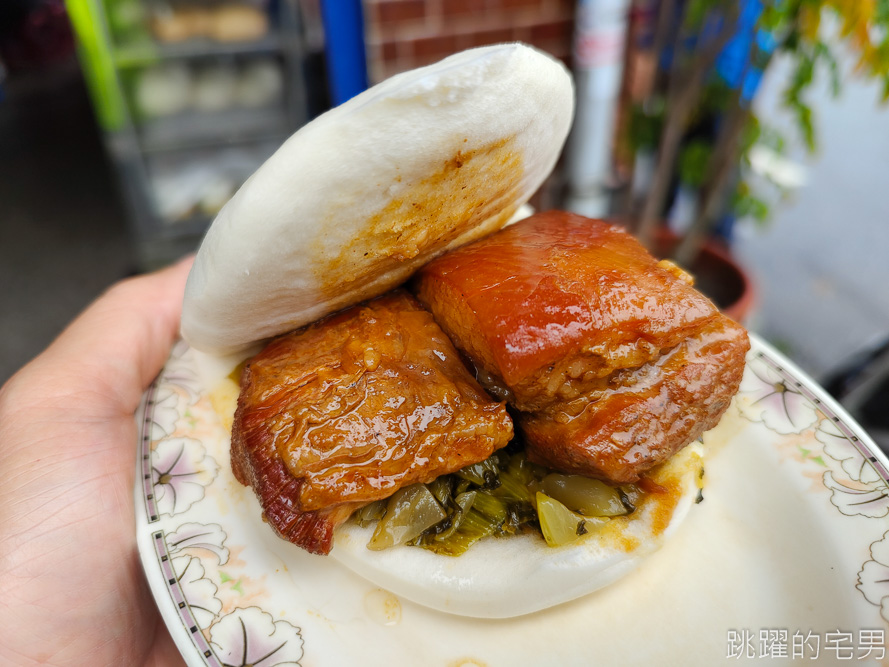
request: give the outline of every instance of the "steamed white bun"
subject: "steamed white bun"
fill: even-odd
[[[569,129],[573,112],[573,85],[563,64],[525,45],[506,44],[465,51],[430,66],[395,76],[325,114],[294,134],[241,188],[218,215],[202,243],[186,289],[181,334],[194,348],[216,354],[232,352],[255,342],[297,328],[334,311],[391,289],[436,255],[497,230],[537,190],[554,166]]]

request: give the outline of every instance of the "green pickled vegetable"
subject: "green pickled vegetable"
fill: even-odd
[[[499,527],[507,519],[508,511],[507,503],[502,499],[494,496],[484,491],[478,491],[473,507],[479,512],[485,516],[497,522]]]
[[[492,491],[492,494],[509,502],[518,503],[531,503],[533,496],[528,484],[524,482],[519,474],[508,470],[500,472],[500,485]]]
[[[506,467],[510,475],[525,484],[528,485],[535,481],[544,477],[549,471],[545,468],[528,461],[525,451],[520,451],[510,457]]]
[[[644,492],[637,486],[633,484],[629,484],[619,487],[621,494],[621,501],[627,508],[629,512],[633,512],[644,496]]]
[[[451,475],[443,475],[426,485],[438,501],[442,507],[447,507],[448,504],[451,498]]]
[[[399,490],[388,500],[385,516],[380,520],[374,533],[367,546],[370,550],[381,550],[411,541],[432,526],[445,519],[447,515],[430,490],[424,484],[415,484]]]
[[[361,527],[365,527],[376,521],[380,520],[386,513],[387,500],[379,500],[366,505],[355,512],[355,520]]]
[[[462,524],[465,516],[472,507],[477,496],[477,491],[472,491],[460,494],[454,498],[455,508],[445,521],[435,525],[430,530],[434,540],[439,541],[444,541],[450,538]]]
[[[467,466],[452,474],[442,476],[427,485],[417,484],[398,491],[389,500],[378,501],[356,511],[356,521],[362,526],[379,521],[367,548],[378,550],[401,544],[411,544],[445,555],[458,556],[483,537],[512,535],[528,527],[541,532],[549,546],[569,544],[585,533],[606,522],[608,517],[632,513],[643,492],[634,485],[614,487],[600,481],[580,476],[555,473],[528,461],[524,451],[507,448],[496,453],[484,461]]]
[[[523,526],[537,523],[538,519],[535,507],[529,503],[514,504],[514,503],[507,506],[507,516],[500,530],[500,535],[515,535]]]
[[[589,478],[578,475],[568,475],[552,473],[545,476],[541,482],[540,489],[546,495],[557,500],[571,510],[587,516],[616,516],[628,514],[629,510],[621,500],[621,491],[599,480]]]
[[[494,488],[499,485],[498,480],[499,471],[496,454],[481,462],[469,465],[460,470],[455,473],[458,477],[484,488]]]
[[[495,534],[498,526],[496,521],[484,516],[474,508],[466,512],[460,525],[447,539],[439,540],[424,539],[417,544],[441,555],[458,556],[466,551],[472,544],[485,537]]]
[[[573,511],[557,500],[548,496],[544,493],[538,492],[536,496],[537,509],[541,530],[547,543],[551,547],[563,546],[572,543],[595,527],[603,524],[607,520],[595,518],[586,517]]]

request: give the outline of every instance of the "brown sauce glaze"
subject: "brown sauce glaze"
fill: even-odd
[[[431,317],[406,292],[398,291],[355,307],[273,341],[246,366],[233,429],[233,465],[239,480],[254,486],[269,522],[282,534],[304,514],[327,514],[344,505],[353,508],[390,495],[397,489],[416,482],[424,482],[482,460],[512,439],[512,423],[503,404],[490,399],[468,372],[456,350]]]
[[[510,391],[515,406],[521,410],[537,410],[592,390],[617,369],[640,367],[706,326],[719,311],[671,268],[659,263],[628,233],[608,223],[554,210],[532,216],[480,241],[443,255],[420,270],[416,282],[417,294],[451,338],[503,389]]]
[[[515,212],[524,174],[524,157],[511,137],[471,150],[457,148],[451,158],[443,162],[440,168],[423,179],[410,181],[407,176],[393,185],[392,199],[383,209],[368,219],[361,233],[341,248],[336,256],[318,265],[316,272],[323,296],[331,300],[367,285],[374,285],[381,276],[405,267],[416,267],[415,259],[421,254],[427,257],[443,252],[457,239],[465,235],[463,242],[472,241],[503,226]]]
[[[669,262],[658,261],[626,232],[606,222],[552,210],[531,217],[482,240],[442,256],[421,269],[415,282],[417,294],[448,334],[476,365],[481,383],[518,410],[518,422],[527,442],[529,459],[555,469],[618,482],[631,482],[715,425],[739,386],[749,342],[745,330],[720,313],[713,304],[691,286],[689,276]]]
[[[530,460],[553,468],[622,483],[637,481],[642,473],[668,458],[685,445],[716,425],[738,388],[744,368],[744,356],[749,345],[744,328],[721,316],[695,337],[686,340],[657,360],[637,369],[620,371],[611,390],[594,398],[584,395],[572,402],[555,405],[544,411],[521,414],[519,423],[529,443],[528,454]]]

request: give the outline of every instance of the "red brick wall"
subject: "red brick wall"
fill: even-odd
[[[574,24],[575,0],[364,0],[368,65],[371,83],[376,83],[396,73],[433,62],[460,50],[499,42],[520,41],[531,44],[569,62]]]

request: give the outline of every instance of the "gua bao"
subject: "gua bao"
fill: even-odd
[[[502,618],[527,613],[586,594],[626,574],[677,528],[698,495],[702,458],[697,436],[715,424],[739,384],[747,335],[686,283],[684,274],[652,259],[632,238],[605,223],[561,213],[544,213],[500,231],[549,175],[561,151],[573,114],[572,79],[560,62],[518,43],[471,50],[388,80],[322,116],[296,133],[255,173],[220,213],[202,244],[186,289],[181,333],[194,348],[213,355],[238,353],[266,341],[266,348],[245,362],[232,432],[232,467],[238,480],[251,486],[270,528],[299,547],[335,558],[378,585],[428,606],[459,614]]]

